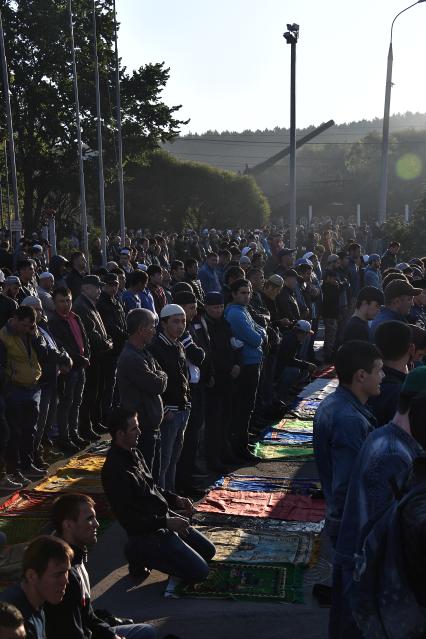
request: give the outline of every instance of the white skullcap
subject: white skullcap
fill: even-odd
[[[160,318],[166,318],[175,315],[185,315],[185,311],[184,310],[180,305],[176,304],[169,304],[165,306],[164,306],[160,313]]]
[[[42,273],[41,273],[39,277],[40,280],[49,278],[54,279],[54,275],[51,273],[47,271]]]

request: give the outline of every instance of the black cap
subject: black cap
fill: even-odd
[[[290,269],[286,271],[283,276],[284,278],[284,279],[289,277],[293,277],[298,278],[298,274],[296,270],[292,269]]]
[[[105,285],[100,279],[97,275],[85,275],[82,279],[82,285],[88,285],[88,284],[101,288]]]
[[[117,274],[113,273],[108,273],[104,276],[104,280],[105,284],[118,284],[119,282],[119,280]]]

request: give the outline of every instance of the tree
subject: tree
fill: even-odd
[[[253,179],[197,163],[180,161],[163,151],[152,153],[149,165],[142,166],[137,164],[130,166],[127,174],[132,177],[126,184],[127,219],[130,226],[136,228],[143,226],[159,229],[170,228],[178,230],[187,225],[198,227],[234,228],[238,226],[253,227],[265,224],[269,218],[270,212],[268,201]]]
[[[77,158],[68,7],[68,0],[0,0],[3,18],[11,88],[11,98],[16,139],[16,158],[23,203],[24,226],[28,232],[39,222],[41,213],[47,201],[54,206],[66,192],[75,204],[78,198]],[[145,65],[129,75],[125,68],[121,71],[123,140],[125,158],[140,161],[160,143],[174,138],[183,122],[175,117],[180,106],[168,107],[161,99],[161,93],[169,77],[169,70],[161,63]],[[100,70],[106,181],[115,181],[115,125],[113,104],[115,91],[112,0],[97,1],[98,53]],[[95,99],[92,30],[92,4],[86,0],[74,0],[73,4],[83,139],[87,150],[96,148]],[[96,162],[90,161],[85,165],[89,193],[97,175]],[[91,201],[97,206],[97,195]]]

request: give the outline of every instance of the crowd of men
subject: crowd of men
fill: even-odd
[[[101,475],[105,492],[115,514],[129,537],[125,550],[133,576],[145,577],[154,567],[187,582],[205,579],[215,548],[191,526],[192,501],[205,493],[206,478],[258,460],[249,447],[265,424],[284,415],[287,406],[319,367],[334,363],[340,384],[336,392],[322,403],[314,422],[314,450],[327,504],[327,529],[335,551],[331,637],[359,632],[346,595],[352,582],[354,552],[358,550],[356,533],[393,497],[388,484],[397,471],[406,468],[423,449],[421,430],[412,423],[411,403],[426,386],[422,363],[426,352],[426,258],[398,259],[400,244],[392,241],[383,255],[365,255],[350,227],[346,241],[334,230],[327,245],[317,244],[322,236],[309,234],[298,248],[286,246],[287,237],[276,229],[246,231],[188,230],[180,234],[131,233],[123,239],[111,236],[106,257],[97,238],[91,246],[90,265],[77,245],[70,256],[49,255],[48,243],[26,238],[12,251],[6,239],[0,245],[0,437],[1,489],[18,489],[45,475],[50,462],[85,448],[109,430],[113,440]],[[73,551],[56,548],[55,561],[83,563],[81,545],[65,537]],[[83,508],[96,534],[94,504],[80,496],[69,519],[76,522]],[[318,351],[316,341],[319,330],[324,331],[324,347]],[[49,567],[48,562],[36,571],[38,579]]]

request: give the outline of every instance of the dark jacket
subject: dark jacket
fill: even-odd
[[[234,365],[239,363],[238,351],[233,349],[231,345],[232,333],[231,328],[227,321],[223,317],[217,320],[210,317],[206,314],[204,317],[210,338],[211,352],[211,358],[213,369],[213,373],[215,380],[215,387],[222,386],[229,384],[231,380],[230,373]]]
[[[201,282],[197,277],[192,276],[187,273],[185,273],[184,281],[190,284],[192,288],[198,304],[202,306],[204,302],[204,294]]]
[[[281,344],[278,351],[276,369],[278,374],[281,374],[283,369],[287,367],[294,367],[302,369],[305,369],[309,367],[309,362],[300,359],[301,344],[298,340],[296,334],[296,330],[292,329],[284,333]]]
[[[159,364],[161,368],[167,375],[168,379],[167,386],[162,396],[165,410],[183,410],[189,406],[190,400],[187,364],[184,348],[180,342],[173,342],[167,338],[165,334],[160,332],[154,339],[151,345],[149,346],[149,350]]]
[[[56,605],[45,604],[47,639],[98,639],[112,639],[116,633],[103,621],[96,616],[91,603],[90,594],[90,584],[85,566],[86,554],[81,548],[72,546],[74,553],[71,569],[68,574],[69,581],[62,602]]]
[[[385,375],[381,383],[380,391],[380,395],[370,398],[368,402],[368,406],[375,417],[377,421],[378,426],[382,426],[390,422],[393,418],[396,412],[401,389],[407,375],[404,373],[385,365],[383,365],[383,371]]]
[[[339,310],[340,286],[339,282],[332,284],[328,282],[324,282],[322,285],[322,317],[329,319],[337,319],[339,316]]]
[[[0,328],[2,328],[12,316],[18,306],[17,302],[16,302],[11,298],[1,293],[0,294]]]
[[[176,496],[156,486],[140,451],[136,449],[129,451],[118,446],[113,442],[108,452],[101,472],[104,491],[114,514],[129,536],[134,536],[154,532],[158,530],[167,528],[167,517],[174,514],[168,509],[176,506]]]
[[[7,589],[0,593],[0,600],[14,605],[22,614],[24,618],[24,624],[26,632],[26,639],[45,639],[46,635],[45,630],[45,614],[43,607],[37,610],[33,608],[26,596],[20,584],[16,584],[7,588]]]
[[[101,317],[92,301],[82,293],[76,299],[73,306],[73,311],[80,317],[85,329],[89,340],[92,357],[96,357],[102,354],[107,353],[112,350],[112,344],[108,335]]]
[[[381,269],[382,273],[388,269],[389,268],[395,268],[398,262],[397,261],[397,255],[392,253],[388,249],[383,255],[381,259]]]
[[[42,376],[39,381],[39,384],[56,384],[57,380],[58,370],[59,366],[70,366],[71,362],[69,355],[62,346],[58,346],[47,324],[43,322],[38,327],[38,335],[34,341],[34,345],[39,362],[42,368]]]
[[[73,362],[73,368],[78,369],[82,367],[83,361],[79,349],[69,325],[68,321],[55,312],[49,322],[49,329],[58,346],[64,348],[71,358]],[[84,348],[84,357],[90,359],[91,354],[89,342],[82,322],[79,316],[74,314],[76,318],[82,333]]]
[[[161,396],[167,388],[167,374],[162,370],[157,362],[147,349],[138,349],[127,341],[117,362],[117,379],[119,387],[121,403],[125,409],[137,411],[139,415],[139,420],[142,428],[157,429],[163,418],[163,404]]]
[[[102,292],[96,306],[102,319],[106,330],[113,342],[113,346],[112,355],[118,356],[120,353],[128,336],[125,311],[122,305],[117,298],[109,296],[104,292]]]
[[[84,276],[74,269],[72,269],[65,278],[67,287],[71,290],[72,294],[72,299],[75,300],[80,295],[83,277]]]
[[[369,327],[368,322],[363,320],[356,316],[352,316],[347,323],[343,335],[343,343],[354,340],[369,341]]]
[[[277,297],[276,301],[279,314],[281,318],[288,318],[291,322],[295,322],[302,318],[301,316],[298,303],[295,294],[292,290],[285,286],[283,286],[282,290]]]

